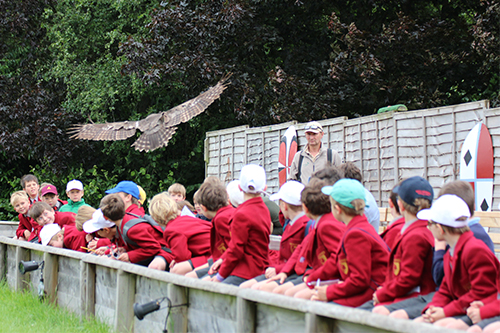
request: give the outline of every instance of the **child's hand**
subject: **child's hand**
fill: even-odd
[[[274,267],[270,267],[266,269],[265,274],[265,278],[268,279],[276,275],[276,269]]]
[[[98,240],[94,238],[95,239],[91,239],[88,244],[88,248],[91,249],[96,249],[97,245],[97,242]],[[88,234],[86,237],[89,236]]]
[[[471,303],[469,308],[467,310],[467,315],[472,321],[475,324],[482,320],[481,316],[480,315],[480,309],[483,305],[484,307],[484,303],[480,301],[475,301]]]
[[[94,253],[97,255],[103,255],[107,253],[105,253],[108,248],[109,247],[101,247],[97,249],[96,249]]]
[[[376,292],[374,292],[373,295],[372,299],[373,301],[373,305],[376,305],[380,303],[377,296]]]
[[[286,273],[282,272],[280,273],[269,279],[268,279],[267,283],[274,281],[281,281],[278,283],[282,284],[284,284],[283,283],[287,277],[288,277]]]
[[[430,323],[434,323],[439,320],[446,317],[445,316],[444,311],[442,307],[440,307],[430,306],[429,308],[423,316],[425,321]]]
[[[121,254],[120,254],[118,258],[116,259],[118,260],[126,262],[130,262],[128,253],[126,252]]]
[[[317,301],[321,301],[326,302],[327,300],[326,291],[328,286],[321,286],[319,287],[315,287],[315,290],[313,295],[311,298],[311,300]]]
[[[172,260],[169,265],[169,268],[172,269],[175,265],[176,264],[175,260]]]
[[[436,251],[439,250],[445,250],[446,248],[446,241],[442,240],[444,241],[440,241],[436,239],[435,238],[435,243],[434,247]]]
[[[221,259],[219,259],[215,262],[214,262],[209,271],[208,274],[211,275],[217,272],[219,268],[222,263],[223,260]]]

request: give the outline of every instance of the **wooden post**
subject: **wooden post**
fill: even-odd
[[[6,279],[7,269],[7,245],[3,243],[0,243],[0,281],[2,281]]]
[[[80,263],[80,291],[81,309],[81,313],[82,317],[90,317],[95,315],[95,281],[96,269],[95,264],[86,263],[82,261]]]
[[[55,304],[57,300],[58,271],[58,256],[45,252],[43,257],[44,259],[44,268],[42,273],[44,280],[44,289],[46,294],[47,300],[51,303]]]
[[[236,332],[239,333],[255,332],[255,326],[256,308],[255,303],[251,302],[240,297],[237,297],[237,304],[236,302],[237,309]]]
[[[169,283],[167,288],[168,292],[168,296],[171,302],[172,306],[175,306],[185,304],[185,306],[172,308],[170,314],[169,319],[167,325],[169,332],[187,332],[188,326],[188,300],[187,289],[176,285],[171,283]],[[166,302],[162,303],[165,304]]]
[[[14,271],[15,277],[14,287],[15,291],[21,291],[27,289],[28,289],[29,281],[29,277],[20,273],[19,269],[19,265],[20,261],[29,261],[30,259],[30,252],[26,249],[19,246],[16,247],[15,267]]]
[[[333,326],[334,320],[327,320],[327,318],[321,317],[313,313],[306,313],[305,316],[305,332],[307,333],[324,332],[333,332]]]
[[[136,275],[127,273],[120,269],[117,273],[116,296],[116,304],[114,324],[114,330],[118,332],[133,332],[134,319],[133,306],[135,299],[135,289]]]

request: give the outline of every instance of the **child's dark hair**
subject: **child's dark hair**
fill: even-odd
[[[331,185],[330,186],[334,184],[343,177],[341,170],[337,167],[330,165],[328,165],[324,168],[319,170],[312,174],[312,178],[318,178],[318,179],[326,181],[327,185]]]
[[[36,221],[42,214],[45,210],[46,210],[50,211],[54,209],[48,204],[44,202],[35,202],[32,206],[29,211],[29,216]]]
[[[364,213],[365,205],[365,201],[362,199],[356,199],[350,202],[354,207],[355,208],[351,208],[343,205],[337,202],[331,197],[330,198],[332,208],[336,205],[338,205],[345,214],[349,216],[354,216],[363,215]]]
[[[36,176],[32,174],[27,174],[23,176],[20,181],[22,188],[24,189],[27,182],[33,181],[39,184],[38,180]]]
[[[112,221],[117,221],[122,220],[125,214],[125,205],[123,199],[116,193],[112,193],[114,194],[109,194],[102,198],[99,208],[102,210],[103,215]]]
[[[228,202],[228,196],[226,188],[221,183],[217,184],[211,183],[203,183],[198,191],[198,204],[205,206],[208,211],[216,212],[221,208],[227,206]]]
[[[470,183],[462,180],[456,180],[451,182],[444,185],[439,192],[439,196],[446,194],[450,194],[455,195],[461,198],[468,206],[471,215],[472,217],[474,213],[475,203],[475,196],[474,191]]]
[[[401,199],[400,199],[403,203],[404,209],[410,213],[410,214],[415,215],[421,210],[423,209],[427,209],[431,207],[431,203],[428,199],[422,198],[416,198],[414,201],[413,205],[411,205],[405,202]]]
[[[400,183],[396,184],[391,191],[389,198],[394,207],[394,208],[398,214],[401,214],[398,203],[397,202],[398,198],[398,194],[394,192],[394,188],[400,185]]]
[[[331,210],[330,196],[326,195],[321,191],[322,187],[326,186],[328,185],[326,181],[316,178],[312,178],[308,185],[304,189],[301,194],[301,201],[306,207],[312,215],[317,215],[317,216],[329,213]]]
[[[341,171],[343,174],[344,178],[354,179],[357,180],[362,183],[362,175],[360,170],[354,163],[350,162],[346,162],[339,167]]]

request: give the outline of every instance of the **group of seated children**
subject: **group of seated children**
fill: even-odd
[[[149,202],[149,216],[142,207],[146,200],[144,191],[131,181],[123,181],[107,191],[97,210],[82,203],[83,187],[79,181],[70,181],[67,187],[68,203],[57,208],[57,192],[50,183],[38,194],[37,179],[30,175],[23,178],[23,191],[14,192],[10,200],[20,219],[17,238],[104,256],[186,276],[248,288],[357,308],[397,318],[413,319],[440,326],[477,332],[494,332],[500,329],[500,265],[494,253],[493,243],[477,219],[473,218],[475,197],[471,185],[463,181],[455,181],[445,184],[433,204],[434,192],[428,181],[418,176],[405,179],[394,187],[389,198],[389,208],[394,219],[380,236],[365,214],[367,191],[359,180],[362,172],[350,162],[338,167],[328,166],[316,172],[307,186],[295,181],[287,181],[270,199],[278,202],[283,218],[280,251],[273,254],[268,245],[273,228],[270,210],[262,195],[267,190],[265,169],[252,163],[241,168],[239,180],[229,183],[227,187],[215,177],[208,177],[195,194],[195,213],[184,211],[185,189],[176,187],[173,192],[156,194]],[[75,206],[79,207],[75,214],[71,212]],[[76,189],[81,195],[71,194]]]

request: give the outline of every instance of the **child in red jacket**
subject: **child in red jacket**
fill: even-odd
[[[333,214],[336,219],[345,223],[347,227],[336,255],[336,266],[327,266],[331,261],[326,262],[324,270],[330,279],[339,279],[343,283],[335,283],[328,286],[316,286],[312,300],[329,301],[337,304],[354,307],[359,306],[370,300],[374,292],[383,282],[385,278],[386,266],[390,251],[385,243],[370,224],[364,214],[365,200],[365,189],[359,181],[352,179],[341,179],[332,186],[323,187],[322,192],[330,196]],[[312,273],[308,280],[316,282]],[[319,284],[320,279],[316,279]]]
[[[380,235],[392,251],[397,239],[401,233],[401,230],[405,223],[405,219],[401,214],[398,203],[397,204],[398,196],[396,192],[394,192],[394,187],[390,195],[388,202],[391,215],[392,215],[393,219],[389,224],[384,232]],[[396,185],[395,188],[398,186],[400,185]]]
[[[432,276],[434,238],[432,234],[427,228],[427,221],[418,219],[416,215],[419,211],[430,207],[434,192],[429,182],[421,177],[416,176],[404,180],[399,187],[394,188],[398,195],[398,205],[405,219],[405,223],[390,255],[387,270],[386,279],[382,287],[373,293],[373,300],[364,304],[361,309],[371,310],[375,313],[389,314],[387,308],[377,305],[385,305],[419,295],[425,295],[435,290],[436,286]]]
[[[167,193],[161,193],[154,196],[150,202],[149,209],[152,218],[165,228],[164,230],[163,237],[166,242],[167,246],[171,251],[173,259],[170,265],[170,272],[183,275],[195,268],[206,263],[210,253],[210,234],[211,222],[202,220],[188,215],[182,216],[178,215],[178,204]]]
[[[58,224],[62,228],[66,225],[75,225],[75,214],[70,212],[62,212],[56,211],[48,204],[44,202],[35,202],[31,207],[29,211],[29,216],[37,222],[38,226],[34,229],[34,235],[39,236],[41,230],[45,225],[54,223]],[[38,241],[41,241],[40,237]]]
[[[329,182],[313,177],[309,183],[304,189],[301,194],[301,201],[305,212],[308,217],[316,221],[314,225],[309,231],[309,233],[281,270],[281,272],[271,279],[283,284],[276,288],[272,292],[300,298],[309,299],[313,296],[313,289],[305,283],[310,281],[310,275],[314,275],[314,281],[318,279],[327,280],[327,276],[324,271],[325,264],[329,261],[335,263],[337,250],[345,230],[345,224],[336,220],[333,215],[331,209],[330,197],[321,192],[322,187],[329,185]],[[285,280],[294,273],[300,278],[292,280]]]
[[[167,245],[163,238],[163,229],[158,225],[153,226],[146,222],[138,223],[125,230],[125,226],[132,220],[144,216],[144,209],[137,206],[140,196],[139,189],[135,183],[130,181],[121,181],[115,188],[105,191],[109,194],[101,200],[100,207],[105,218],[115,223],[118,228],[117,232],[119,236],[117,244],[119,248],[124,248],[125,252],[121,253],[117,259],[121,261],[134,263],[154,269],[161,270],[168,270],[169,263],[174,259],[168,251]],[[125,241],[125,236],[130,240],[127,244]]]
[[[42,245],[47,246],[51,246],[59,248],[64,248],[69,249],[80,252],[87,253],[87,242],[85,238],[86,234],[85,232],[77,230],[74,225],[65,225],[62,229],[57,223],[51,223],[53,224],[48,224],[43,227],[40,232],[40,236]]]
[[[500,264],[494,255],[483,242],[475,238],[467,225],[470,212],[466,203],[458,196],[446,194],[438,198],[430,209],[424,210],[418,213],[418,218],[429,220],[429,229],[437,240],[445,240],[451,249],[444,255],[444,277],[439,289],[433,297],[431,302],[423,311],[423,316],[417,319],[440,326],[458,329],[466,329],[473,323],[466,314],[466,310],[473,301],[480,301],[485,304],[497,301],[497,286],[499,275]]]
[[[276,281],[270,282],[266,280],[273,277],[279,273],[293,253],[304,239],[306,225],[310,219],[304,213],[301,202],[301,194],[304,187],[302,183],[291,180],[282,185],[278,193],[272,195],[270,199],[274,201],[279,199],[279,207],[284,216],[289,222],[285,225],[280,244],[278,263],[267,268],[264,274],[244,282],[240,287],[245,288],[250,288],[258,290],[265,290],[270,291],[279,285]]]
[[[261,166],[250,164],[245,166],[241,169],[240,178],[240,188],[244,193],[244,202],[238,206],[233,216],[231,224],[231,240],[228,248],[218,260],[211,267],[209,274],[218,273],[211,280],[215,282],[222,282],[226,284],[238,285],[247,280],[255,277],[264,273],[265,269],[268,265],[269,237],[271,230],[271,221],[269,212],[260,194],[267,189],[265,170]]]
[[[224,186],[219,182],[212,181],[203,183],[198,191],[197,199],[199,204],[199,208],[201,213],[212,222],[210,233],[210,251],[211,255],[207,264],[198,267],[193,271],[187,274],[188,277],[201,278],[210,278],[207,274],[213,262],[218,260],[228,248],[231,239],[230,230],[230,222],[234,216],[235,208],[229,203],[228,192]]]
[[[30,201],[28,196],[25,191],[17,191],[11,194],[10,202],[13,207],[18,214],[19,224],[17,229],[15,239],[30,241],[33,240],[36,235],[34,232],[38,227],[38,225],[28,214],[30,206]]]

